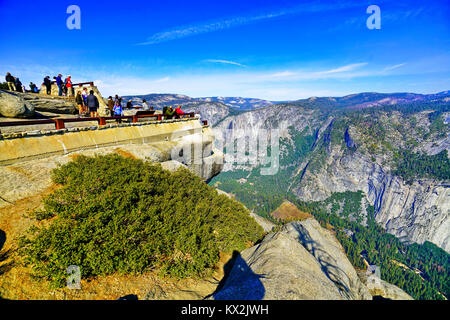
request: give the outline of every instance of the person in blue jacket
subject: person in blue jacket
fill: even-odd
[[[55,80],[58,87],[58,95],[61,96],[62,96],[62,83],[63,85],[62,79],[62,75],[60,74],[59,73],[57,77],[55,77]]]
[[[122,116],[123,114],[123,109],[121,103],[117,99],[113,108],[114,116]],[[121,119],[117,119],[116,121],[117,123],[121,123]]]

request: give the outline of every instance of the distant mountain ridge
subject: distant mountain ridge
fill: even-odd
[[[420,102],[446,102],[450,101],[450,91],[449,90],[431,94],[403,93],[388,93],[366,92],[348,95],[341,97],[312,97],[295,101],[294,103],[308,104],[312,104],[317,107],[327,107],[333,109],[339,109],[346,108],[357,109],[364,108],[387,105],[415,103]]]
[[[396,93],[387,93],[367,92],[352,94],[340,97],[313,97],[291,101],[272,101],[256,98],[234,97],[205,97],[195,98],[180,94],[161,94],[131,95],[123,97],[124,101],[132,100],[133,105],[141,105],[144,99],[151,105],[157,109],[161,109],[165,106],[172,105],[190,106],[199,105],[205,103],[220,103],[235,110],[248,111],[267,107],[283,103],[292,103],[313,106],[311,107],[334,109],[332,110],[348,108],[355,109],[397,104],[404,104],[422,102],[446,102],[450,101],[450,90],[440,92],[431,94],[421,94],[404,92]]]
[[[193,98],[185,95],[177,94],[147,94],[145,95],[123,96],[124,101],[132,100],[133,105],[141,105],[144,99],[151,105],[158,109],[171,105],[179,105],[183,106],[190,105],[197,105],[205,103],[220,103],[228,107],[245,111],[246,110],[251,110],[270,106],[280,102],[271,101],[253,98],[233,97],[209,97]]]

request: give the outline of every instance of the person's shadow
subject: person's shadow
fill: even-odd
[[[0,228],[0,275],[1,275],[10,269],[11,265],[11,263],[2,263],[8,258],[9,254],[9,250],[4,251],[2,250],[5,242],[6,242],[6,233],[2,230]]]
[[[4,244],[6,241],[6,233],[2,230],[0,228],[0,253],[2,249],[4,245]]]
[[[236,250],[233,254],[233,258],[224,266],[225,276],[219,284],[216,290],[211,296],[216,300],[263,300],[265,293],[265,289],[263,284],[260,279],[265,277],[262,275],[255,274],[247,264],[246,262]]]

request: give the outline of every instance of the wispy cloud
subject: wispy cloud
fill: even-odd
[[[151,45],[192,36],[202,34],[218,31],[254,23],[260,21],[285,15],[287,12],[282,11],[280,12],[247,17],[238,17],[220,20],[208,23],[205,23],[196,25],[184,26],[171,30],[157,33],[148,38],[146,41],[137,45]]]
[[[269,77],[278,78],[284,78],[294,76],[298,74],[296,72],[288,71],[283,71],[281,72],[277,72],[270,75]]]
[[[350,64],[335,68],[323,71],[309,70],[297,70],[291,71],[287,70],[268,74],[261,75],[258,79],[262,81],[286,81],[309,80],[328,79],[345,78],[349,78],[361,76],[365,74],[350,72],[367,65],[366,61],[364,63],[358,63]]]
[[[248,66],[232,61],[224,60],[212,59],[208,59],[203,61],[213,63],[227,64],[234,65],[242,67],[246,67]]]
[[[168,77],[163,77],[165,78],[158,79],[153,82],[158,83],[159,83],[171,81],[169,80],[172,78]]]
[[[383,71],[388,71],[396,69],[401,67],[405,65],[407,63],[399,63],[401,64],[392,65],[394,66],[389,66],[384,68]]]
[[[351,71],[353,70],[361,67],[367,65],[367,63],[354,63],[356,64],[351,64],[347,65],[337,68],[325,71],[317,72],[318,75],[322,75],[339,73]]]
[[[360,5],[359,1],[343,1],[339,3],[323,3],[315,1],[311,1],[292,7],[270,12],[264,13],[253,14],[245,16],[231,17],[219,19],[215,21],[206,22],[190,25],[180,26],[170,30],[156,33],[149,37],[145,42],[139,43],[136,45],[151,45],[197,35],[204,34],[251,24],[266,20],[284,16],[302,13],[336,10],[352,7]]]

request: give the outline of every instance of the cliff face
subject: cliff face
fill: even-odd
[[[221,288],[212,297],[218,300],[241,299],[257,300],[261,299],[288,300],[372,300],[372,296],[367,288],[361,281],[337,240],[330,231],[322,228],[316,220],[312,219],[285,224],[279,232],[268,234],[260,244],[243,251],[236,259],[228,277]],[[406,299],[407,295],[396,294],[389,297],[394,298]],[[404,292],[394,286],[397,293]]]
[[[334,193],[350,191],[355,192],[362,191],[364,196],[361,215],[365,221],[368,206],[374,206],[374,219],[390,233],[407,242],[418,242],[431,241],[450,253],[450,200],[449,181],[439,181],[435,179],[423,178],[416,179],[409,183],[399,176],[393,174],[395,154],[395,150],[407,149],[413,152],[434,155],[444,150],[450,150],[450,137],[448,133],[437,133],[431,130],[435,123],[430,120],[433,109],[415,113],[381,112],[375,116],[363,113],[359,117],[348,118],[344,115],[323,114],[316,109],[287,104],[273,106],[228,117],[220,121],[214,128],[217,138],[229,142],[229,130],[241,130],[247,134],[257,134],[260,129],[279,129],[280,137],[287,140],[294,152],[299,147],[294,140],[294,136],[302,133],[313,137],[314,141],[306,158],[296,163],[296,159],[284,166],[291,166],[289,190],[303,201],[319,201],[327,199]],[[248,171],[259,165],[245,165],[225,163],[224,171]],[[366,133],[373,128],[382,130],[370,136]],[[444,112],[440,117],[446,121],[449,112]]]
[[[380,165],[371,161],[368,157],[359,153],[347,154],[339,148],[333,148],[325,165],[317,172],[307,171],[300,184],[294,187],[292,191],[300,198],[309,201],[319,201],[328,198],[332,193],[350,191],[362,191],[370,204],[374,206],[375,220],[389,232],[404,241],[422,243],[429,240],[450,253],[450,191],[448,186],[426,179],[417,180],[410,185],[405,183],[400,177],[392,175]]]
[[[221,103],[211,103],[207,102],[203,103],[197,105],[185,107],[183,110],[187,113],[193,112],[201,115],[202,120],[207,120],[209,125],[213,126],[223,119],[227,117],[230,113],[230,108],[225,105]]]

